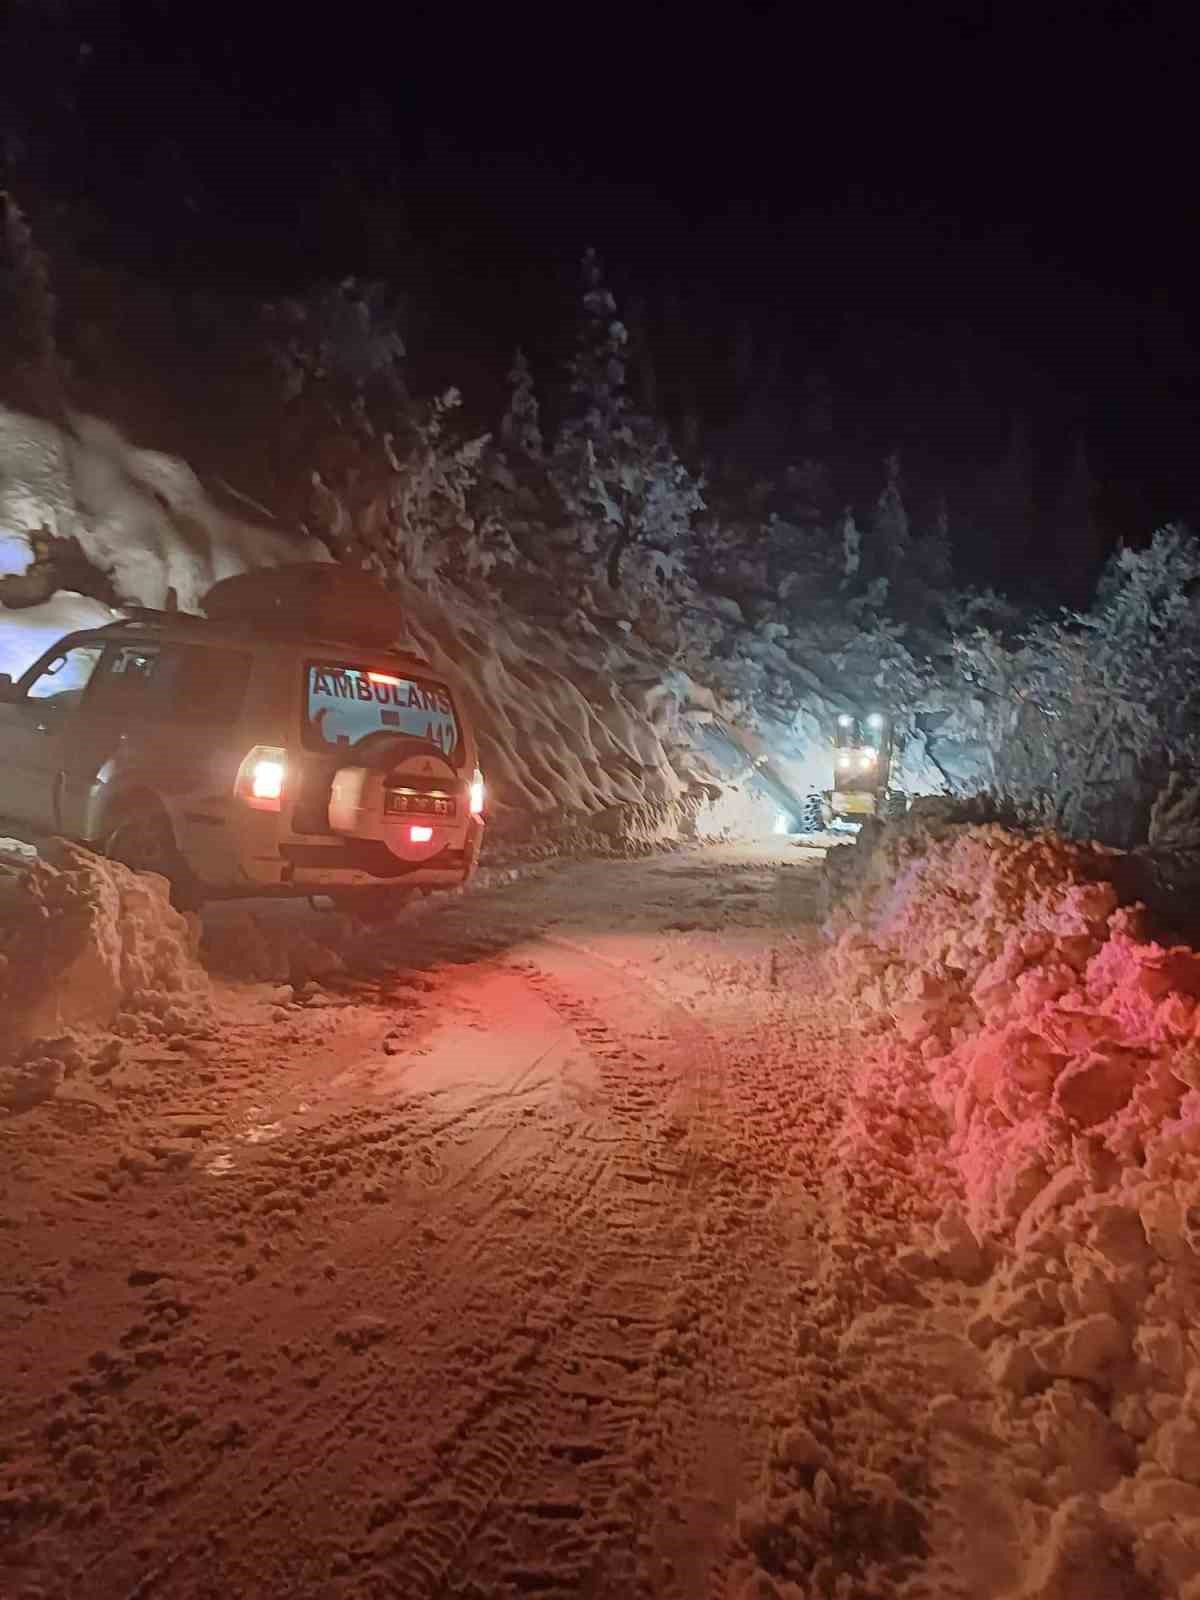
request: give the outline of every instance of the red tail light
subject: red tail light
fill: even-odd
[[[252,748],[239,767],[234,789],[235,796],[253,809],[274,812],[281,810],[287,771],[287,757],[285,749],[258,745]]]
[[[482,772],[477,768],[474,772],[472,781],[469,787],[469,812],[472,817],[479,818],[483,815],[485,803],[485,786]]]
[[[430,826],[418,825],[412,825],[409,831],[410,840],[414,843],[426,843],[431,841],[433,837],[433,830]]]

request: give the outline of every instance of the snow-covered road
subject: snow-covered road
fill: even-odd
[[[0,1127],[0,1466],[0,1592],[69,1600],[580,1596],[681,1600],[1004,1594],[1013,1580],[1014,1532],[964,1408],[981,1381],[953,1289],[932,1299],[894,1266],[908,1214],[901,1188],[843,1171],[835,1154],[853,1045],[826,987],[818,946],[819,854],[787,842],[579,865],[437,906],[377,939],[301,1004],[273,985],[227,986],[212,1039],[130,1047],[103,1077]]]

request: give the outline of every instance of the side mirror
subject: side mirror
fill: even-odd
[[[17,699],[16,684],[9,673],[0,672],[0,703],[11,703]]]

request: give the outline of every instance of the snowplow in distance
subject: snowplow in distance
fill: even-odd
[[[806,831],[857,827],[866,817],[892,818],[905,813],[905,796],[890,788],[894,741],[892,721],[884,712],[876,711],[864,716],[844,712],[837,717],[833,739],[831,789],[808,796],[803,820]]]

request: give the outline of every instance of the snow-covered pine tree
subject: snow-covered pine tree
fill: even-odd
[[[1004,742],[997,758],[1002,787],[1025,801],[1041,790],[1050,798],[1052,823],[1069,834],[1128,848],[1145,841],[1154,799],[1172,771],[1200,772],[1200,545],[1188,529],[1173,525],[1159,530],[1146,550],[1123,550],[1108,563],[1097,600],[1085,614],[1063,613],[1027,630],[1021,650],[1007,653],[1017,701],[1030,712],[1026,736]]]
[[[654,419],[636,412],[627,389],[628,331],[618,315],[614,297],[605,285],[597,253],[589,249],[584,258],[581,306],[575,353],[570,363],[567,414],[559,430],[551,459],[551,475],[566,507],[579,526],[584,550],[593,552],[606,543],[605,567],[608,584],[614,590],[620,587],[622,557],[631,544],[642,543],[670,552],[690,531],[692,517],[704,504],[700,489],[674,451],[665,429]]]
[[[501,424],[501,438],[508,447],[516,449],[537,460],[541,459],[543,448],[543,438],[540,425],[540,410],[528,361],[519,347],[515,352],[512,367],[508,375],[511,388],[509,405]]]

